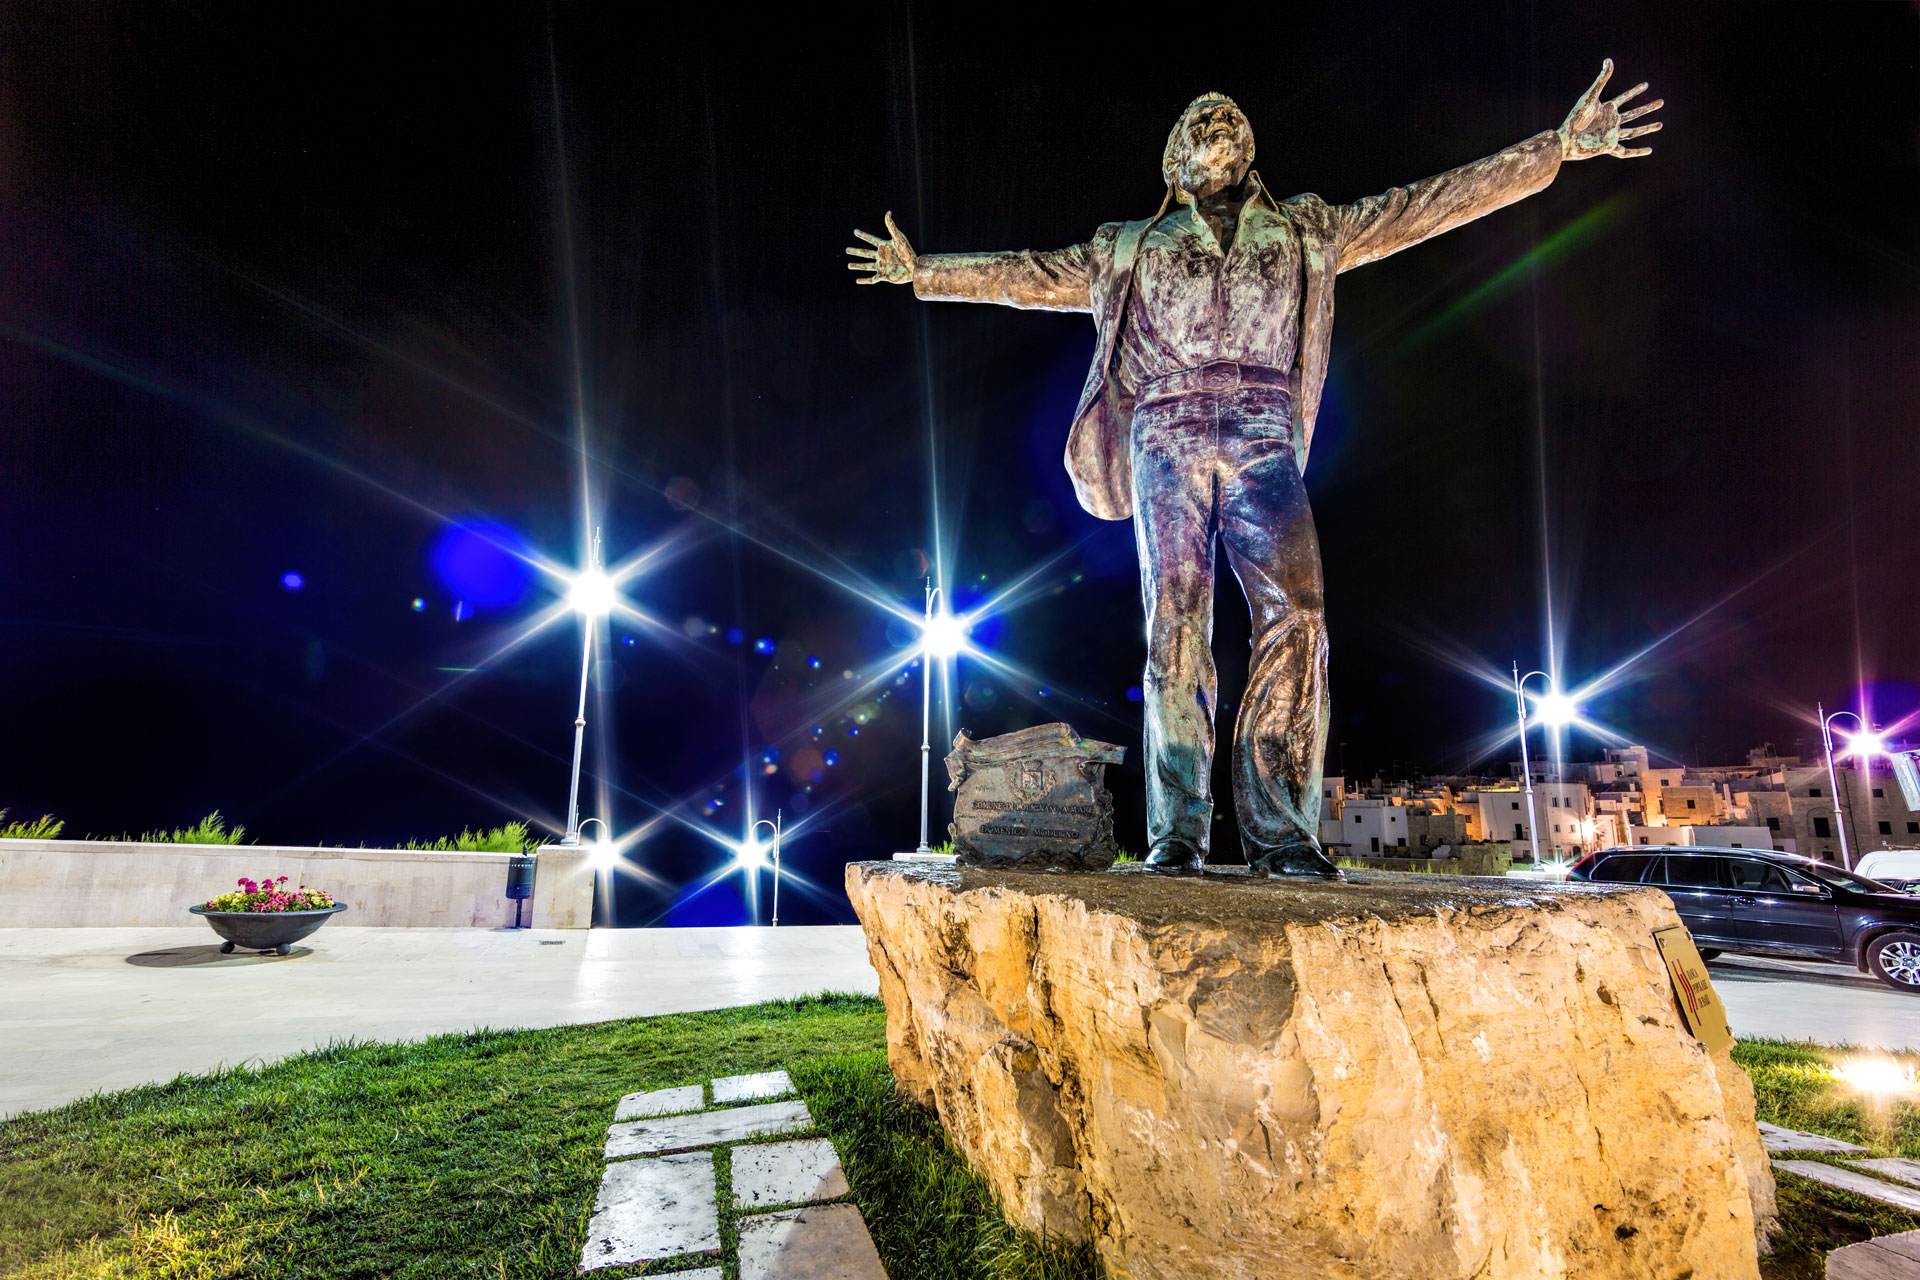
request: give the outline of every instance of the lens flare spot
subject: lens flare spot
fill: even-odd
[[[451,527],[434,543],[429,556],[431,566],[445,587],[473,607],[496,608],[517,604],[526,593],[531,574],[524,543],[517,533],[501,523],[477,522]]]

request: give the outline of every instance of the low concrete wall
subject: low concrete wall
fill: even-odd
[[[236,887],[236,879],[288,876],[289,881],[324,890],[351,907],[329,926],[489,927],[513,924],[514,904],[505,898],[508,854],[250,845],[239,846],[54,840],[0,840],[0,927],[189,925],[186,908]],[[538,928],[587,928],[591,921],[594,877],[582,850],[549,847],[540,852],[533,898],[527,903],[527,923]]]

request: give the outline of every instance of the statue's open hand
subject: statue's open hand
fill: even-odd
[[[1621,107],[1649,87],[1643,82],[1609,100],[1601,100],[1600,94],[1614,70],[1611,58],[1605,60],[1598,78],[1576,103],[1559,131],[1565,160],[1582,160],[1601,155],[1629,158],[1650,155],[1651,147],[1626,147],[1627,140],[1658,131],[1663,127],[1660,122],[1623,129],[1625,123],[1659,109],[1665,104],[1661,98],[1623,112]]]
[[[870,272],[855,282],[864,285],[882,282],[904,284],[913,281],[916,262],[915,252],[907,238],[897,227],[888,211],[884,223],[891,239],[884,240],[858,229],[853,233],[869,247],[855,246],[847,249],[847,254],[857,260],[848,264],[850,270]]]

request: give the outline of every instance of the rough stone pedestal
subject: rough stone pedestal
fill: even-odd
[[[1773,1185],[1745,1075],[1684,1030],[1651,932],[1677,920],[1658,890],[1358,872],[1345,884],[1278,883],[1231,873],[1170,882],[1133,867],[1100,874],[1041,874],[868,862],[847,867],[847,887],[864,927],[888,1012],[889,1057],[901,1090],[929,1105],[1018,1222],[1075,1240],[1091,1234],[1112,1275],[1139,1280],[1317,1280],[1608,1280],[1627,1277],[1755,1280],[1757,1235],[1772,1226]]]

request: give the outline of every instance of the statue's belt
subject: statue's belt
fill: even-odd
[[[1222,360],[1173,372],[1145,382],[1138,390],[1136,404],[1167,396],[1197,392],[1222,392],[1244,387],[1269,388],[1290,396],[1290,375],[1283,370]]]

